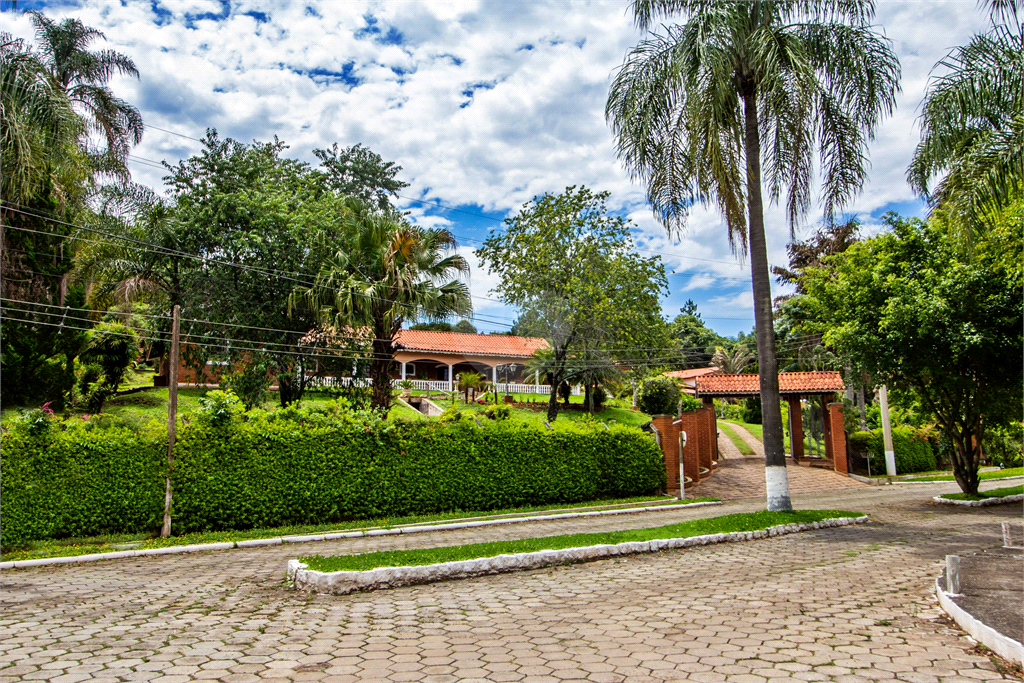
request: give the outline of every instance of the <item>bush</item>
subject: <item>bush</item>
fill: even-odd
[[[1020,467],[1022,463],[1022,427],[1019,422],[1005,427],[988,427],[985,431],[983,442],[984,457],[994,464],[1003,467]]]
[[[892,427],[893,448],[895,456],[896,472],[901,475],[917,472],[931,471],[937,468],[935,455],[929,442],[927,432],[908,426]],[[867,450],[870,456],[871,473],[878,474],[886,472],[884,453],[884,440],[882,430],[878,429],[871,431]]]
[[[762,424],[762,407],[761,400],[759,396],[754,397],[750,397],[745,400],[742,414],[744,422],[750,424]]]
[[[164,471],[167,447],[165,438],[138,433],[122,427],[98,428],[89,421],[77,420],[82,425],[62,431],[54,428],[39,436],[17,431],[4,434],[2,451],[3,515],[0,521],[0,544],[5,548],[33,539],[54,538],[124,532],[145,532],[157,527],[163,511]]]
[[[695,412],[703,407],[703,402],[692,395],[683,393],[681,396],[678,406],[679,412]]]
[[[849,442],[851,449],[859,453],[866,454],[869,450],[872,438],[873,438],[872,432],[868,431],[856,431],[849,435]]]
[[[494,420],[504,420],[510,418],[512,414],[512,410],[511,406],[502,404],[494,404],[486,406],[483,411],[486,416]]]
[[[606,402],[608,398],[608,394],[604,388],[600,386],[597,386],[592,389],[592,398],[595,409],[599,411]]]
[[[663,456],[653,439],[636,429],[616,424],[610,427],[557,423],[553,431],[511,420],[487,421],[481,428],[470,418],[451,424],[381,423],[335,420],[316,426],[258,411],[219,429],[203,421],[180,427],[175,450],[173,533],[336,522],[353,519],[459,510],[482,510],[647,494],[664,484]],[[2,468],[4,492],[3,545],[34,539],[110,533],[136,533],[157,528],[163,507],[165,443],[162,437],[136,433],[122,428],[86,429],[78,427],[37,436],[12,432],[3,436]]]
[[[222,427],[230,423],[237,414],[241,412],[242,408],[240,399],[231,391],[214,390],[199,399],[199,407],[196,413],[200,420],[204,420],[209,424],[216,427]]]
[[[646,379],[640,387],[637,399],[638,406],[641,411],[650,415],[663,414],[675,414],[680,398],[679,388],[671,378],[660,375]]]
[[[222,379],[221,386],[233,392],[242,402],[246,411],[262,406],[265,399],[265,395],[272,382],[273,363],[268,359],[261,356],[243,359],[241,366],[236,371]]]

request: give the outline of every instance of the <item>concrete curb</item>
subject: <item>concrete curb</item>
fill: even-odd
[[[566,563],[577,563],[611,557],[730,542],[745,541],[823,528],[835,527],[868,522],[867,515],[856,518],[833,518],[811,523],[799,523],[780,525],[757,531],[715,534],[684,538],[661,539],[644,542],[629,542],[611,545],[600,545],[516,554],[505,554],[493,557],[421,566],[386,567],[363,571],[322,572],[308,569],[307,565],[296,559],[289,561],[287,571],[288,582],[295,588],[323,594],[347,594],[352,592],[395,587],[539,568]]]
[[[229,542],[175,546],[161,548],[121,551],[73,556],[56,557],[0,562],[0,569],[20,568],[147,556],[279,545],[286,543],[299,543],[328,541],[352,538],[420,533],[515,523],[625,514],[635,514],[645,512],[722,505],[721,501],[638,507],[571,513],[565,513],[439,524],[297,536],[289,536]]]
[[[1024,501],[1024,494],[1016,494],[1014,495],[1006,496],[995,498],[989,498],[975,501],[967,500],[957,500],[944,498],[940,496],[933,497],[933,501],[941,504],[965,506],[966,507],[982,507],[1000,504],[1018,502]]]
[[[847,472],[846,476],[866,484],[877,486],[882,486],[894,484],[931,484],[954,483],[954,480],[942,481],[919,481],[920,477],[935,476],[941,476],[939,475],[911,474],[907,475],[899,475],[892,477],[869,477],[862,475]],[[997,472],[999,468],[986,468],[978,471],[981,472]],[[1024,478],[1023,474],[1015,477],[1007,477],[998,481],[1019,479]]]
[[[935,590],[941,607],[953,618],[955,622],[976,640],[1006,659],[1020,663],[1024,663],[1024,645],[1002,634],[978,620],[954,602],[951,595],[941,588],[941,576],[935,579]]]

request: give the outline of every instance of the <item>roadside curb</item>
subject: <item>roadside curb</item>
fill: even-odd
[[[612,557],[723,543],[746,541],[783,535],[818,529],[865,523],[870,520],[867,516],[856,517],[832,518],[819,521],[778,525],[757,531],[714,534],[683,538],[659,539],[650,541],[609,544],[515,554],[506,554],[485,558],[428,565],[379,568],[365,571],[322,572],[308,569],[307,565],[296,559],[288,561],[287,580],[294,588],[322,594],[345,594],[361,591],[395,587],[539,568],[566,563],[576,563]]]
[[[73,556],[67,556],[0,562],[0,569],[25,568],[58,564],[64,564],[136,557],[280,545],[287,543],[299,543],[328,541],[352,538],[420,533],[506,524],[600,516],[616,515],[723,505],[721,501],[702,502],[615,509],[572,513],[565,513],[438,524],[309,535],[288,536],[225,542],[187,545],[137,550],[129,550]]]
[[[1006,659],[1020,663],[1024,663],[1024,645],[1004,635],[977,619],[953,601],[953,596],[941,588],[941,576],[935,579],[935,589],[940,605],[953,619],[960,626],[973,638]]]
[[[933,501],[941,504],[965,506],[966,507],[982,507],[994,505],[1024,501],[1024,494],[1017,494],[1013,495],[994,498],[989,498],[975,501],[969,500],[957,500],[944,498],[940,496],[933,497]]]

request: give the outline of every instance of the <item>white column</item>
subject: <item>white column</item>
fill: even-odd
[[[401,366],[401,380],[404,381],[406,380],[406,363],[402,361]]]
[[[454,390],[453,377],[453,365],[449,363],[448,368],[448,389],[449,393]]]
[[[494,389],[495,393],[497,390],[497,371],[496,367],[498,366],[493,366],[492,369],[492,382]]]
[[[887,476],[896,476],[897,472],[895,462],[894,449],[892,439],[891,427],[887,394],[887,385],[882,385],[879,391],[879,395],[883,435],[886,472]]]
[[[535,394],[539,394],[539,371],[535,371]]]

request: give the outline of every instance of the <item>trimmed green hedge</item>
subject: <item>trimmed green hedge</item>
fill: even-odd
[[[0,539],[4,546],[32,539],[83,536],[150,529],[159,525],[163,511],[166,441],[124,428],[97,430],[46,431],[37,436],[15,432],[3,434],[0,452],[0,479],[2,483],[2,514],[0,518]]]
[[[470,420],[448,425],[434,423],[305,425],[291,420],[256,419],[219,428],[202,422],[179,429],[174,476],[174,533],[331,522],[362,518],[473,509],[481,510],[646,494],[664,484],[662,454],[653,440],[634,427],[560,424],[552,431],[508,420],[477,425]],[[162,512],[165,441],[122,429],[53,431],[37,437],[14,433],[3,435],[3,492],[2,539],[4,546],[34,539],[122,532],[145,532],[157,526]]]
[[[907,474],[917,472],[932,471],[937,468],[936,458],[926,435],[911,426],[900,426],[892,428],[893,447],[897,474]],[[884,442],[882,430],[877,429],[869,432],[856,432],[850,436],[851,446],[870,455],[871,472],[876,475],[885,473]]]

